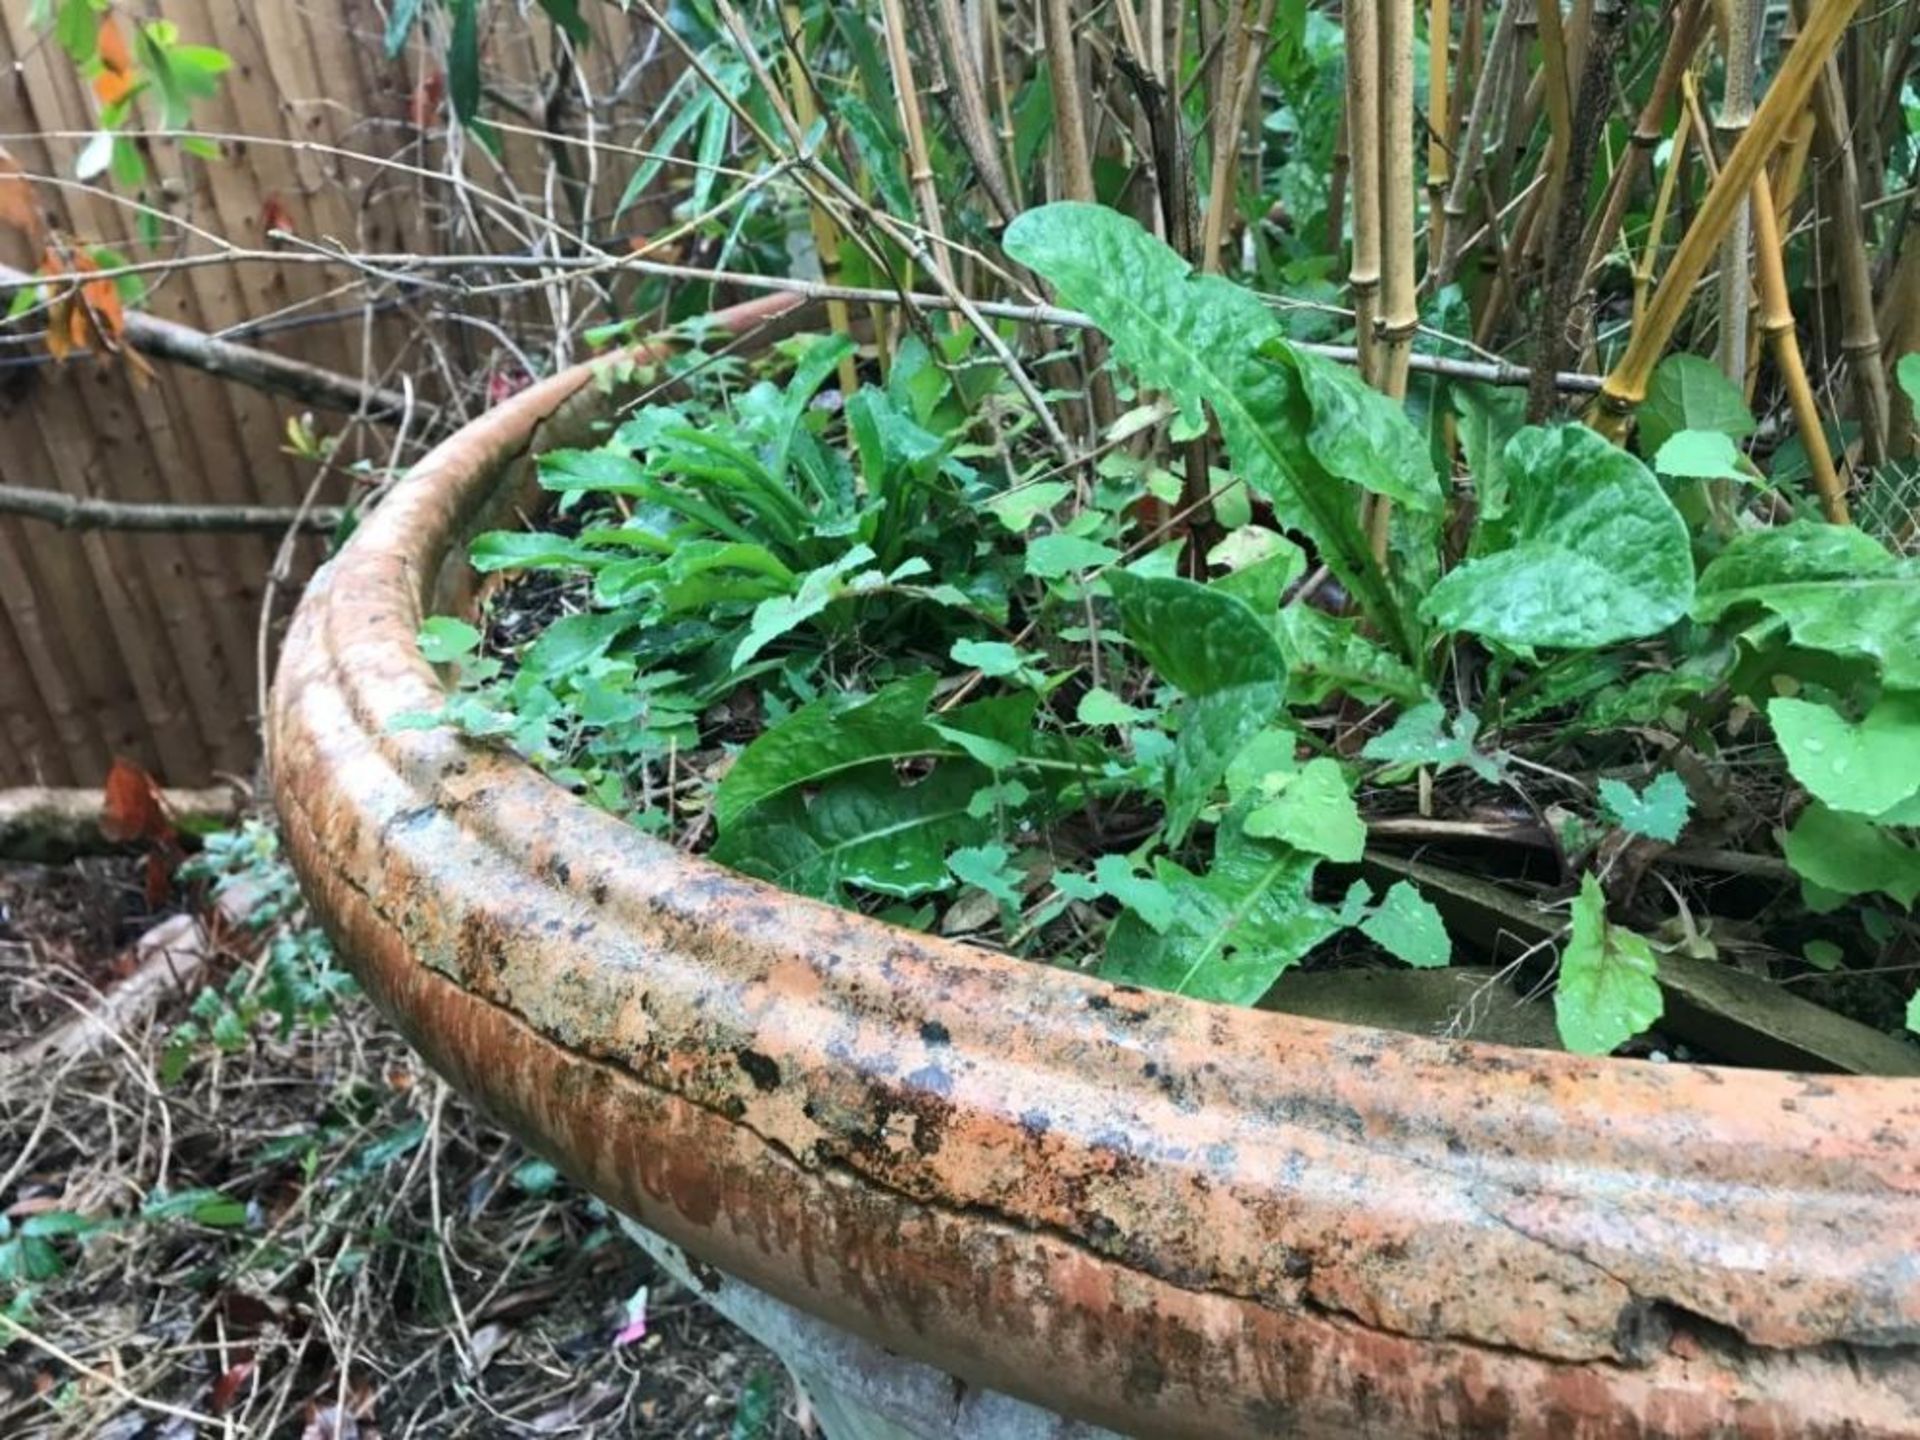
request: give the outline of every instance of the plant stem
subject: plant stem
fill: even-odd
[[[1733,384],[1744,389],[1748,362],[1747,323],[1751,299],[1749,259],[1752,225],[1748,205],[1737,206],[1720,250],[1718,359],[1722,371]],[[1752,119],[1755,60],[1755,0],[1716,0],[1722,38],[1725,69],[1723,96],[1715,131],[1725,152],[1730,154]]]
[[[1356,343],[1361,354],[1361,373],[1371,381],[1376,374],[1375,303],[1381,280],[1380,80],[1376,0],[1347,0],[1343,15],[1346,43],[1346,117],[1350,156],[1350,188],[1352,196],[1352,256],[1348,274],[1355,312]]]

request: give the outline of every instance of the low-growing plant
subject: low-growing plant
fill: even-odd
[[[1920,576],[1870,534],[1798,513],[1785,493],[1744,502],[1759,480],[1729,443],[1752,418],[1719,373],[1672,361],[1656,376],[1637,455],[1578,423],[1526,425],[1501,393],[1437,383],[1408,410],[1297,343],[1259,297],[1188,263],[1117,211],[1064,202],[1022,214],[1003,247],[1105,334],[1123,412],[1091,455],[1062,455],[1045,443],[1006,377],[963,331],[908,341],[877,384],[829,388],[852,346],[840,337],[789,342],[750,385],[647,405],[622,419],[599,447],[541,455],[541,484],[558,495],[554,530],[480,536],[473,563],[522,575],[494,615],[546,605],[537,635],[493,642],[463,620],[429,620],[422,652],[460,677],[444,711],[407,719],[502,739],[611,810],[796,892],[1173,993],[1249,1005],[1335,937],[1414,967],[1446,966],[1460,949],[1432,896],[1368,862],[1385,834],[1456,843],[1525,836],[1571,901],[1553,996],[1560,1037],[1570,1049],[1607,1053],[1661,1021],[1663,953],[1738,944],[1805,958],[1814,973],[1912,943],[1905,912],[1920,884]],[[1681,890],[1729,850],[1767,853],[1774,833],[1803,890],[1721,920],[1696,915]],[[1221,445],[1197,506],[1178,451],[1212,430]],[[1458,434],[1468,474],[1440,464],[1442,420]],[[1644,935],[1615,919],[1662,917]],[[1391,518],[1370,536],[1367,506]]]

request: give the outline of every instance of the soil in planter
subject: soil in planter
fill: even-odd
[[[1287,530],[1272,489],[1240,483],[1246,436],[1199,451],[1171,407],[1140,394],[1076,465],[1045,444],[1019,392],[965,333],[910,338],[850,396],[834,386],[847,341],[803,336],[756,365],[688,353],[697,382],[628,411],[595,447],[540,456],[541,478],[563,507],[550,531],[479,536],[472,561],[498,577],[479,627],[441,616],[422,629],[423,653],[460,674],[445,709],[403,723],[449,724],[522,753],[562,783],[651,833],[787,888],[980,946],[1188,995],[1436,1033],[1658,1058],[1916,1074],[1920,943],[1904,905],[1920,888],[1920,855],[1900,824],[1837,808],[1864,801],[1807,766],[1806,731],[1855,725],[1884,689],[1871,663],[1790,643],[1797,635],[1689,620],[1672,596],[1712,586],[1717,563],[1772,575],[1795,546],[1845,551],[1870,570],[1879,543],[1853,530],[1744,515],[1731,538],[1686,520],[1641,461],[1574,424],[1523,430],[1502,397],[1474,391],[1453,402],[1507,438],[1508,486],[1579,472],[1614,512],[1658,530],[1667,571],[1592,644],[1504,594],[1544,583],[1505,531],[1464,542],[1418,516],[1442,478],[1397,482],[1394,578],[1344,588]],[[1289,462],[1350,507],[1382,466],[1431,467],[1426,439],[1349,372],[1275,342],[1309,409]],[[1515,573],[1508,586],[1466,584],[1484,552]]]

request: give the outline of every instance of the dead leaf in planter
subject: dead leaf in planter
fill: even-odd
[[[126,40],[115,17],[109,14],[100,23],[97,40],[97,55],[102,68],[92,79],[93,89],[103,105],[111,105],[126,97],[135,87],[137,77],[133,59]]]

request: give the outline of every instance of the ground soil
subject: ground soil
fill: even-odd
[[[786,1375],[770,1355],[696,1302],[623,1239],[604,1207],[551,1174],[438,1081],[360,997],[319,1028],[262,1026],[227,1054],[203,1043],[173,1084],[162,1083],[162,1056],[192,997],[178,995],[97,1057],[0,1080],[0,1209],[16,1238],[32,1216],[80,1216],[101,1228],[47,1239],[61,1271],[24,1285],[0,1272],[0,1310],[19,1324],[0,1348],[0,1435],[36,1440],[227,1435],[332,1440],[549,1435],[791,1440],[809,1431]],[[0,868],[0,1053],[18,1045],[119,977],[129,943],[154,919],[138,859]],[[254,944],[220,956],[211,984],[251,976],[266,951]],[[646,1286],[646,1334],[632,1334],[630,1301]]]

